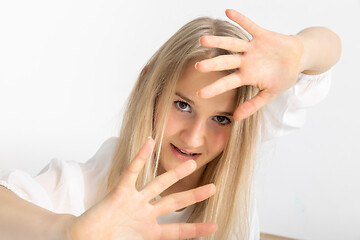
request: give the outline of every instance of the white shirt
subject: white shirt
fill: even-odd
[[[9,189],[23,199],[37,205],[56,213],[68,213],[76,216],[80,215],[95,203],[98,190],[104,177],[110,168],[111,162],[116,145],[116,138],[111,138],[104,142],[95,155],[85,163],[80,163],[72,161],[66,161],[58,159],[53,159],[38,175],[34,177],[23,171],[17,170],[0,172],[0,185]],[[324,99],[330,88],[330,84],[331,70],[319,75],[310,75],[300,74],[297,83],[272,102],[263,108],[265,124],[264,131],[262,137],[266,140],[286,134],[301,127],[304,123],[306,115],[306,109]],[[170,213],[157,219],[160,223],[186,222],[194,207],[188,207],[182,211]],[[250,239],[260,239],[259,223],[256,207],[256,199],[254,199],[252,208],[251,225],[251,235]]]

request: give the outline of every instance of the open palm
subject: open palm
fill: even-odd
[[[232,55],[224,55],[201,61],[195,65],[199,72],[220,71],[234,69],[238,69],[233,73],[228,75],[205,87],[198,92],[199,97],[209,98],[238,87],[245,85],[251,85],[259,88],[259,93],[253,98],[239,106],[234,113],[235,120],[241,120],[251,115],[265,105],[273,100],[284,91],[292,86],[296,83],[299,72],[301,72],[301,63],[304,50],[304,46],[301,40],[295,36],[290,36],[270,31],[260,27],[243,15],[234,10],[227,10],[226,13],[229,18],[238,24],[251,34],[253,38],[249,41],[244,40],[232,37],[216,36],[204,36],[200,39],[200,43],[206,47],[219,48],[228,50],[237,53]]]
[[[95,205],[75,220],[70,229],[71,239],[75,240],[80,239],[94,239],[98,240],[125,239],[129,240],[134,239],[180,239],[197,237],[207,235],[216,231],[216,224],[210,223],[186,223],[158,224],[156,219],[160,216],[178,210],[205,199],[209,197],[215,193],[215,186],[211,184],[187,191],[169,195],[155,202],[151,203],[149,202],[174,183],[192,173],[196,167],[196,163],[192,160],[188,161],[173,169],[159,176],[151,182],[141,191],[136,190],[135,185],[136,180],[146,160],[151,154],[154,144],[153,140],[149,138],[123,174],[116,188],[105,197],[102,201]]]

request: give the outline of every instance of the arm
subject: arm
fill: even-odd
[[[210,98],[229,90],[245,85],[251,85],[258,88],[259,92],[255,97],[248,101],[241,104],[236,110],[234,114],[234,120],[240,120],[249,117],[265,105],[271,102],[286,90],[293,86],[297,82],[298,74],[302,72],[309,74],[317,74],[325,71],[331,68],[338,60],[340,56],[340,40],[338,36],[328,29],[321,27],[308,28],[295,35],[290,36],[270,31],[259,26],[243,15],[233,10],[227,10],[226,13],[230,19],[238,24],[251,34],[253,38],[249,41],[239,39],[230,37],[210,36],[201,36],[200,43],[206,47],[220,48],[239,53],[232,55],[224,55],[198,62],[195,66],[199,72],[221,71],[231,69],[238,69],[237,71],[222,78],[210,85],[205,87],[198,92],[199,97],[206,98]]]
[[[68,239],[66,231],[68,228],[67,224],[69,223],[74,216],[67,214],[56,214],[28,202],[20,198],[11,191],[1,186],[0,187],[0,235],[6,239],[50,239]]]
[[[179,180],[194,172],[196,168],[196,162],[192,160],[183,163],[171,170],[157,177],[145,186],[142,190],[138,191],[135,186],[138,175],[142,168],[145,162],[149,157],[154,147],[155,143],[153,139],[149,138],[140,150],[138,154],[123,173],[116,187],[100,202],[96,204],[75,220],[70,229],[72,240],[80,240],[85,239],[89,240],[134,239],[148,239],[150,235],[152,239],[185,239],[198,237],[211,234],[217,230],[216,224],[210,223],[182,223],[160,224],[156,221],[158,217],[177,210],[206,199],[215,193],[215,186],[210,184],[186,191],[172,194],[152,203],[150,202],[162,192]]]
[[[302,42],[304,46],[304,50],[301,62],[300,72],[311,75],[318,74],[326,71],[336,64],[340,57],[341,51],[341,41],[338,35],[329,29],[322,27],[311,27],[305,29],[301,31],[295,36]]]
[[[141,190],[137,190],[135,186],[137,177],[145,162],[149,157],[154,147],[154,140],[149,138],[140,150],[138,154],[123,173],[116,187],[102,200],[77,217],[67,214],[56,214],[34,205],[18,197],[11,191],[0,186],[0,236],[10,240],[19,239],[59,239],[80,240],[85,239],[89,240],[136,239],[148,239],[148,235],[155,239],[185,239],[209,235],[216,231],[217,225],[213,223],[182,223],[160,224],[156,221],[158,217],[207,199],[215,193],[215,185],[209,184],[183,192],[171,194],[157,201],[152,202],[159,194],[178,181],[196,170],[196,162],[192,160],[187,161],[173,169],[157,177]]]

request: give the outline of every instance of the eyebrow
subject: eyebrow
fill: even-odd
[[[231,116],[232,118],[233,114],[234,113],[227,112],[218,112],[220,113],[216,113],[220,115]]]
[[[194,100],[193,102],[191,99],[190,99],[181,94],[182,93],[176,92],[175,94],[189,103],[195,106]],[[228,116],[233,116],[233,113],[229,112],[220,112],[216,113],[216,114]]]
[[[182,95],[181,93],[177,92],[175,94],[186,101],[193,105],[195,105],[195,103],[190,99]]]

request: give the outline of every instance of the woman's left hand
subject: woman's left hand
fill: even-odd
[[[238,53],[233,55],[224,55],[201,61],[195,65],[197,70],[201,72],[221,71],[232,69],[238,69],[233,73],[228,75],[205,87],[198,92],[199,97],[206,98],[210,98],[227,91],[245,85],[253,85],[259,89],[259,93],[253,98],[237,107],[234,116],[234,120],[240,120],[248,117],[273,100],[284,91],[292,86],[296,83],[299,72],[303,71],[302,66],[302,58],[304,50],[304,46],[301,40],[295,36],[290,36],[277,33],[264,29],[254,23],[249,19],[235,10],[226,10],[227,17],[239,25],[254,37],[250,41],[242,40],[237,38],[216,36],[204,36],[200,38],[200,43],[206,47],[226,49]]]

